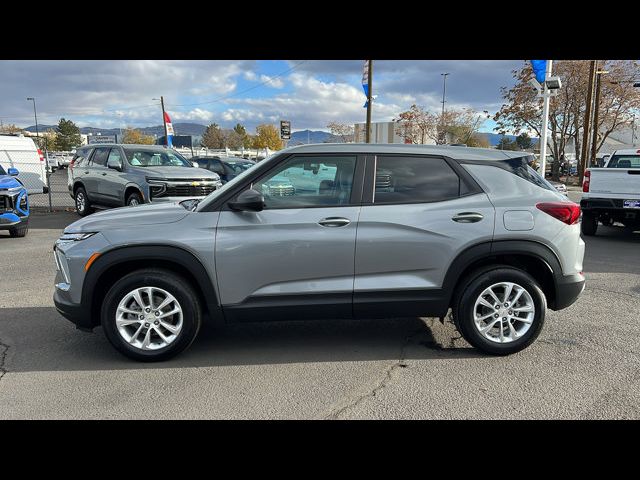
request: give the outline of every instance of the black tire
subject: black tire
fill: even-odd
[[[93,209],[90,204],[89,199],[85,190],[83,187],[79,187],[76,191],[74,196],[76,213],[83,217],[93,213]],[[84,201],[81,200],[84,199]]]
[[[164,361],[176,355],[189,347],[196,338],[202,322],[202,316],[200,302],[197,295],[189,282],[180,276],[170,271],[159,269],[145,269],[132,272],[123,277],[112,286],[104,299],[101,309],[101,324],[110,343],[122,354],[132,359],[145,362]],[[168,292],[175,297],[182,309],[183,317],[183,326],[176,339],[168,345],[156,350],[143,350],[128,343],[118,332],[115,321],[117,308],[121,300],[134,289],[148,286],[160,288]]]
[[[142,198],[140,194],[136,192],[131,192],[127,197],[125,205],[128,206],[133,206],[142,204],[143,202]]]
[[[12,228],[9,229],[9,233],[11,237],[25,237],[27,234],[29,229],[28,224],[28,219],[27,221],[23,221],[19,226]]]
[[[506,355],[515,353],[527,347],[536,340],[540,333],[544,324],[547,305],[546,298],[542,290],[534,278],[524,271],[505,265],[497,265],[476,270],[462,281],[456,293],[453,308],[454,323],[461,334],[472,346],[486,353],[494,355]],[[500,282],[512,282],[521,286],[530,294],[534,304],[535,310],[533,321],[529,329],[519,339],[506,343],[496,343],[486,338],[479,332],[474,320],[474,308],[476,300],[487,287]]]
[[[581,232],[586,236],[594,236],[596,233],[598,225],[597,216],[590,212],[583,212],[581,224]]]

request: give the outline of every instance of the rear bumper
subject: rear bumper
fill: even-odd
[[[575,302],[585,288],[585,278],[583,274],[579,273],[562,277],[556,281],[556,296],[553,303],[548,306],[553,310],[560,310],[568,307]]]
[[[624,199],[596,198],[588,197],[590,198],[584,198],[580,200],[580,206],[583,211],[608,211],[615,210],[627,212],[631,212],[638,211],[635,209],[623,208]]]
[[[92,331],[93,327],[91,324],[90,312],[81,305],[75,304],[70,301],[62,291],[56,288],[53,298],[56,309],[63,317],[75,324],[77,328],[86,331]]]

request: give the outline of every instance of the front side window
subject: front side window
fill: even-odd
[[[185,158],[175,152],[167,150],[166,151],[125,148],[125,154],[128,162],[131,166],[138,167],[154,167],[163,166],[194,167]]]
[[[348,205],[350,201],[356,162],[356,156],[335,157],[331,156],[321,157],[305,157],[291,157],[265,177],[254,183],[252,188],[262,193],[265,199],[265,209],[289,208],[322,207]]]
[[[120,149],[118,148],[112,148],[110,152],[108,157],[107,164],[111,161],[111,162],[115,162],[117,164],[121,164],[122,162]]]
[[[442,201],[460,197],[460,179],[453,169],[441,158],[420,157],[416,156],[407,157],[393,156],[385,157],[380,155],[376,162],[376,172],[374,204],[383,204],[414,203]]]
[[[92,155],[91,161],[92,165],[106,166],[107,158],[109,150],[108,148],[97,148],[94,152],[93,157]]]
[[[199,168],[209,169],[208,168],[209,164],[209,160],[207,159],[196,159],[195,161],[197,164]]]

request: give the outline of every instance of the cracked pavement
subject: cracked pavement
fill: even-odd
[[[176,359],[160,364],[132,363],[112,349],[99,328],[92,334],[82,333],[57,314],[52,304],[54,264],[51,247],[64,225],[78,217],[59,213],[55,218],[34,216],[31,230],[25,239],[0,238],[0,269],[9,281],[0,292],[0,419],[33,418],[122,418],[185,419],[213,418],[290,419],[523,419],[640,418],[640,254],[640,233],[630,234],[616,228],[601,228],[596,237],[587,239],[586,260],[587,288],[576,304],[561,312],[549,312],[541,337],[530,348],[509,357],[488,357],[474,350],[459,335],[448,320],[443,326],[437,319],[404,318],[387,320],[345,321],[336,320],[233,325],[218,331],[206,326],[192,347]]]

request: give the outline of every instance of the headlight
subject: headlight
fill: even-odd
[[[92,233],[75,233],[77,234],[69,233],[63,233],[63,234],[59,239],[60,242],[74,242],[83,240],[92,236],[95,235],[96,231]]]

